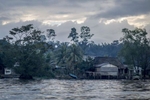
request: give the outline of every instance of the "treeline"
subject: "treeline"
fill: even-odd
[[[135,67],[137,66],[142,68],[146,71],[149,66],[149,60],[150,62],[149,55],[149,40],[146,36],[147,34],[146,30],[142,29],[136,29],[132,31],[127,29],[123,29],[124,36],[121,40],[116,40],[109,44],[108,43],[96,44],[90,40],[94,34],[90,34],[90,28],[87,26],[81,26],[81,32],[77,33],[75,28],[71,29],[70,33],[68,33],[68,37],[70,40],[70,42],[62,42],[58,41],[54,42],[55,36],[57,36],[54,29],[48,29],[44,32],[34,28],[32,24],[27,25],[18,28],[14,28],[9,31],[10,35],[3,38],[5,39],[0,40],[0,66],[2,67],[13,68],[17,74],[19,74],[22,76],[29,76],[44,77],[53,78],[58,77],[63,78],[67,78],[69,73],[72,73],[79,76],[84,76],[85,71],[89,70],[93,65],[93,60],[90,56],[101,56],[113,57],[117,57],[121,58],[124,63]],[[84,56],[88,56],[85,60]]]
[[[100,56],[105,57],[103,56],[112,57],[118,57],[118,53],[121,49],[123,45],[122,43],[119,43],[119,40],[116,40],[111,43],[107,43],[97,44],[89,44],[85,51],[85,52],[87,55],[96,56]]]
[[[72,27],[70,34],[68,34],[68,38],[71,38],[72,43],[66,42],[62,43],[58,41],[54,43],[54,39],[56,35],[55,30],[51,29],[47,29],[45,33],[39,30],[34,28],[32,24],[28,25],[15,28],[14,28],[9,32],[9,36],[4,37],[4,39],[0,40],[0,63],[1,67],[6,68],[13,68],[17,74],[20,74],[20,78],[27,78],[27,77],[31,78],[32,76],[41,77],[54,77],[58,76],[62,70],[58,71],[58,69],[63,69],[63,75],[59,75],[64,77],[66,76],[70,73],[75,73],[79,72],[80,69],[76,67],[80,62],[81,64],[83,60],[83,56],[84,52],[83,51],[78,44],[81,44],[85,46],[90,42],[89,40],[93,35],[94,34],[90,34],[90,28],[86,26],[81,27],[81,34],[76,33],[76,29]],[[80,37],[81,41],[77,41]]]

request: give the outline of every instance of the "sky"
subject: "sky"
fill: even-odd
[[[1,39],[10,33],[8,32],[13,28],[17,27],[21,27],[22,25],[33,24],[34,27],[43,31],[46,31],[46,29],[54,29],[56,33],[57,37],[56,35],[55,41],[58,40],[62,42],[68,42],[70,39],[67,38],[73,27],[76,28],[78,33],[80,33],[80,28],[83,26],[88,26],[90,29],[91,34],[95,34],[94,35],[91,40],[98,44],[106,42],[106,43],[110,43],[114,40],[119,40],[123,35],[122,30],[123,28],[127,28],[131,30],[135,29],[137,27],[146,29],[149,34],[150,32],[150,0],[0,0],[0,39]]]

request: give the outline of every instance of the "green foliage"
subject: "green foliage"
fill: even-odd
[[[42,40],[41,39],[43,33],[39,30],[35,29],[32,24],[28,24],[30,25],[23,26],[19,28],[14,28],[10,31],[10,35],[11,35],[15,38],[11,38],[13,39],[8,41],[11,43],[11,47],[13,48],[9,55],[16,54],[12,57],[14,57],[14,65],[15,63],[15,62],[19,62],[19,66],[18,66],[14,68],[16,72],[16,73],[25,75],[38,76],[45,75],[43,74],[47,71],[45,70],[44,70],[46,65],[46,61],[44,55],[47,51],[47,50],[51,49],[51,45],[50,45]]]
[[[78,41],[78,37],[79,39],[78,33],[77,33],[75,28],[71,28],[71,32],[68,37],[68,38],[72,38],[71,41],[73,41],[75,43],[79,42]]]
[[[80,41],[83,45],[84,42],[84,44],[88,44],[90,41],[88,40],[92,38],[91,37],[95,34],[90,34],[90,28],[87,26],[83,26],[81,27],[81,31],[80,35],[76,32],[76,28],[71,28],[71,32],[68,37],[69,38],[71,38],[71,41],[75,42],[73,43],[78,43],[79,42],[79,37],[80,37],[82,41]]]
[[[66,75],[68,75],[68,73],[81,74],[88,70],[93,66],[93,61],[90,57],[84,61],[83,58],[83,53],[84,55],[97,56],[107,56],[116,57],[119,50],[121,49],[122,45],[118,41],[114,41],[113,43],[108,44],[104,43],[100,45],[90,41],[91,37],[92,38],[93,34],[90,34],[90,28],[86,26],[82,26],[81,29],[81,34],[77,33],[75,28],[71,28],[71,31],[68,37],[69,39],[70,37],[72,42],[73,40],[73,44],[71,44],[67,42],[62,43],[58,41],[54,42],[53,40],[56,35],[55,30],[51,29],[46,29],[47,37],[44,34],[44,33],[39,30],[34,28],[32,24],[28,24],[30,25],[21,26],[21,27],[14,28],[10,31],[10,35],[5,37],[4,41],[0,41],[0,57],[2,61],[0,62],[3,64],[7,67],[11,67],[15,69],[16,73],[21,74],[25,74],[40,77],[50,77],[61,76],[61,74]],[[13,67],[16,62],[19,62],[19,66],[15,67]],[[59,66],[59,70],[54,70],[56,67],[56,65]],[[50,39],[47,43],[46,38]]]
[[[87,26],[82,26],[81,28],[81,32],[80,36],[82,40],[82,42],[87,44],[89,39],[91,39],[91,37],[95,34],[90,34],[90,28]]]
[[[144,77],[146,73],[146,69],[147,69],[149,65],[150,53],[150,44],[149,46],[150,42],[148,37],[147,39],[147,34],[148,34],[145,29],[136,28],[135,30],[129,30],[125,28],[125,29],[122,30],[123,34],[124,32],[124,37],[122,38],[121,39],[123,43],[123,47],[121,51],[120,55],[123,56],[127,64],[132,65],[135,67],[135,66],[143,68],[144,72]]]
[[[79,44],[79,45],[84,52],[85,55],[98,56],[103,56],[101,57],[105,56],[112,57],[117,57],[118,55],[118,53],[122,47],[122,43],[119,43],[118,40],[116,40],[111,43],[105,43],[99,44],[89,43],[88,45],[80,43]],[[87,48],[84,48],[85,47]]]
[[[11,45],[8,41],[7,43],[6,39],[2,39],[4,40],[0,40],[0,56],[1,62],[5,67],[10,68],[12,67],[15,62],[14,59],[15,61],[14,57],[15,55],[16,54],[11,52],[15,50],[13,47],[13,45]]]
[[[83,55],[81,50],[80,47],[74,44],[72,44],[69,48],[69,53],[68,51],[69,56],[67,58],[68,65],[70,70],[73,71],[76,69],[74,68],[77,64],[81,62],[83,58]]]
[[[51,29],[47,29],[47,36],[49,39],[50,40],[51,38],[53,41],[56,35],[55,32],[55,30]]]
[[[78,45],[73,44],[69,46],[69,44],[67,43],[62,43],[56,52],[56,54],[57,64],[62,67],[66,67],[68,71],[72,71],[73,73],[75,65],[82,61],[82,54],[81,50]]]
[[[59,66],[66,67],[67,66],[66,62],[67,64],[68,50],[68,44],[66,43],[62,43],[56,52],[56,55],[57,63]]]
[[[86,58],[85,60],[81,60],[83,61],[76,65],[76,69],[77,67],[79,71],[80,70],[82,73],[86,71],[90,70],[91,67],[93,67],[93,63],[94,65],[93,60],[91,57]]]
[[[80,35],[76,32],[76,28],[71,28],[71,32],[68,37],[69,38],[71,38],[71,42],[72,41],[79,46],[80,46],[80,49],[81,47],[84,52],[82,53],[84,53],[87,46],[91,41],[88,40],[92,38],[91,37],[95,34],[90,34],[90,28],[86,26],[82,26],[81,28],[81,32]],[[79,36],[81,39],[81,41],[79,41]]]

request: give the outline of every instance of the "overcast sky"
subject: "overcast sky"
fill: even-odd
[[[23,25],[32,24],[37,28],[44,31],[44,30],[49,29],[54,29],[57,35],[55,39],[55,40],[64,41],[68,41],[68,39],[67,38],[70,32],[72,27],[76,28],[78,33],[80,33],[80,27],[83,26],[89,26],[91,30],[91,33],[94,34],[94,35],[92,39],[95,43],[110,42],[109,43],[113,41],[114,40],[119,40],[122,35],[121,29],[126,28],[133,29],[136,27],[146,28],[147,32],[150,33],[150,0],[0,0],[0,38],[2,38],[7,35],[8,35],[9,31],[10,30],[15,27],[19,27]]]

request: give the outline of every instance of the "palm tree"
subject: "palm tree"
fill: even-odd
[[[68,50],[68,44],[67,43],[63,43],[59,46],[61,47],[56,51],[56,55],[57,63],[58,65],[66,67],[66,64],[67,60],[66,62],[67,56],[68,52],[67,54]]]
[[[67,58],[68,66],[70,66],[69,69],[71,71],[74,73],[75,69],[75,67],[78,63],[82,61],[83,54],[80,47],[74,44],[72,44],[69,48],[69,53],[68,51],[69,55]]]

